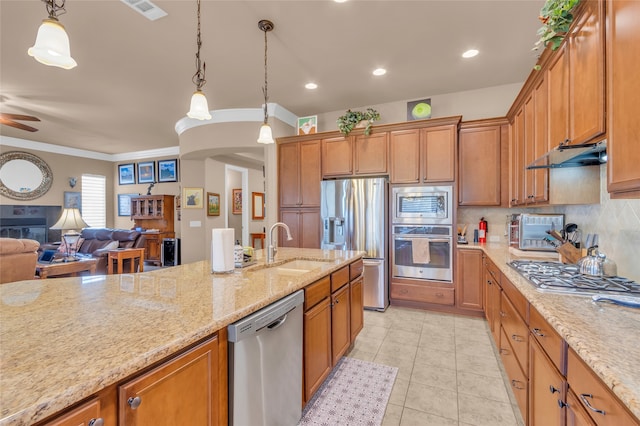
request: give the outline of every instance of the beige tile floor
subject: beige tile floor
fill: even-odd
[[[365,311],[364,326],[348,356],[398,367],[398,372],[382,425],[418,426],[466,426],[473,425],[480,426],[523,425],[522,417],[515,403],[485,320],[480,318],[473,318],[391,306],[385,312]]]

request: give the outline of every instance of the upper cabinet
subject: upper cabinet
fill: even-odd
[[[308,141],[295,142],[278,145],[278,158],[280,207],[320,207],[320,189],[321,173],[320,169],[321,145],[320,140],[312,140]]]
[[[640,1],[630,1],[608,0],[606,4],[608,16],[607,35],[607,79],[608,101],[608,139],[607,143],[608,159],[608,190],[613,198],[633,197],[640,198],[640,146],[638,139],[640,132],[640,121],[637,116],[640,112],[640,83],[637,77],[640,61]]]
[[[368,136],[361,134],[344,137],[342,136],[322,139],[322,156],[323,160],[322,177],[335,177],[355,175],[372,175],[387,174],[388,142],[388,132],[378,132]]]

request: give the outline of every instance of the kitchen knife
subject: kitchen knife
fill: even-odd
[[[557,231],[553,230],[547,230],[546,232],[554,238],[559,241],[563,243],[566,241],[564,239]]]
[[[592,245],[594,246],[598,246],[599,240],[598,234],[594,234],[593,236],[593,240]]]
[[[591,247],[592,241],[592,234],[587,234],[585,242],[585,248],[587,249]]]

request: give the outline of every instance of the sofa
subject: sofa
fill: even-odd
[[[36,240],[28,239],[0,238],[0,284],[17,281],[34,279],[35,275],[36,265],[40,243]]]

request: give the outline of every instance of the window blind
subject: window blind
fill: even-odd
[[[82,177],[82,216],[86,223],[91,227],[106,227],[106,176],[83,174]]]

